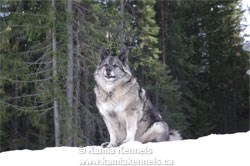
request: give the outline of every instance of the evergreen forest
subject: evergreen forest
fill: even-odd
[[[154,106],[163,116],[171,128],[175,128],[180,131],[184,139],[192,139],[211,134],[221,134],[241,132],[245,132],[250,129],[249,100],[249,76],[246,72],[249,68],[249,53],[243,50],[244,38],[240,33],[246,27],[240,23],[244,18],[240,0],[0,0],[0,7],[0,152],[17,149],[42,149],[46,147],[61,146],[77,146],[98,145],[109,140],[109,134],[96,106],[94,90],[95,83],[93,74],[99,61],[99,52],[102,47],[108,49],[114,54],[118,54],[125,46],[129,51],[129,64],[132,71],[141,86],[145,88]]]

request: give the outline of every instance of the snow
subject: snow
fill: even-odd
[[[103,166],[108,165],[149,165],[168,166],[166,165],[175,166],[250,166],[250,131],[245,133],[240,133],[221,135],[214,135],[214,134],[200,138],[196,140],[189,140],[166,142],[141,144],[140,142],[132,141],[115,148],[103,148],[99,146],[75,147],[54,147],[46,148],[43,150],[37,150],[33,151],[29,150],[19,150],[4,152],[0,153],[0,166],[17,166],[15,165],[23,166],[75,166],[88,165],[92,166],[97,165]]]

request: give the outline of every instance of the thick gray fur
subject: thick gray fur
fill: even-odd
[[[96,83],[96,86],[94,90],[96,95],[96,104],[103,119],[107,127],[110,137],[110,142],[102,144],[106,147],[115,147],[129,141],[139,141],[143,143],[150,142],[156,142],[172,140],[179,140],[182,138],[177,130],[169,130],[167,123],[163,121],[161,115],[155,110],[147,96],[145,90],[138,85],[137,79],[133,77],[130,69],[128,65],[128,51],[125,51],[116,56],[111,56],[107,50],[102,49],[100,53],[100,61],[96,68],[94,75]]]

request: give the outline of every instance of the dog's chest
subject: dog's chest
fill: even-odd
[[[125,110],[127,106],[127,105],[126,101],[115,101],[110,99],[110,100],[105,101],[107,102],[102,102],[98,103],[98,106],[101,113],[104,114],[108,112],[115,112],[117,113],[125,111]]]
[[[120,122],[124,121],[126,112],[130,109],[131,106],[134,101],[134,96],[132,95],[128,95],[128,89],[121,89],[117,88],[109,93],[106,92],[101,89],[96,88],[95,91],[97,99],[97,101],[96,103],[100,113],[101,113],[103,117],[108,118],[115,119],[119,121]]]

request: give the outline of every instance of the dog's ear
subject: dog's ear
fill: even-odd
[[[106,57],[110,54],[109,53],[105,48],[101,48],[100,51],[100,55],[99,53],[100,59],[100,61],[104,60],[106,58],[108,58]]]
[[[127,64],[128,62],[128,52],[130,52],[126,49],[124,50],[118,55],[119,59],[124,63],[122,64]]]

